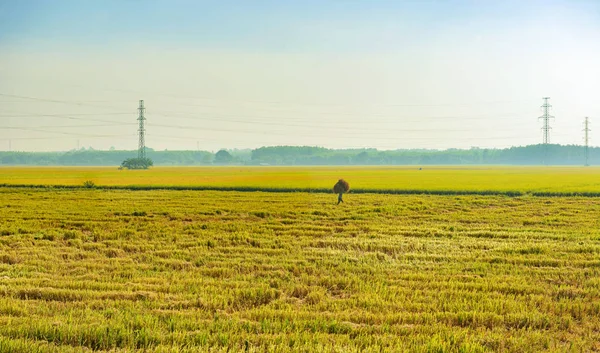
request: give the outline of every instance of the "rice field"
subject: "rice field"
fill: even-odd
[[[298,190],[319,189],[331,189],[337,179],[343,178],[349,181],[353,190],[397,190],[480,191],[507,191],[549,193],[587,192],[600,194],[600,167],[423,167],[421,171],[417,166],[403,167],[246,167],[232,166],[230,167],[155,167],[148,170],[122,170],[106,167],[0,167],[0,185],[56,185],[81,186],[88,180],[99,186],[209,187],[252,188],[258,189],[279,188]]]
[[[0,188],[0,352],[489,352],[600,352],[600,200],[586,197],[480,196],[348,194],[338,207],[335,194],[151,190]],[[481,181],[467,182],[469,170],[444,169],[422,170],[375,168],[371,171],[350,168],[321,168],[302,172],[289,182],[290,187],[311,179],[316,185],[331,187],[341,173],[354,186],[361,183],[375,188],[406,179],[423,188],[438,179],[438,187],[453,187],[449,174],[464,187],[546,188],[594,186],[596,169],[587,169],[580,175],[571,168],[553,170],[571,181],[563,185],[552,177],[541,178],[546,184],[530,184],[540,169],[475,170]],[[1,168],[2,183],[75,184],[94,178],[98,185],[154,183],[168,185],[209,182],[235,185],[254,172],[260,175],[247,183],[266,184],[269,176],[281,184],[291,169],[181,168],[178,177],[172,168],[156,168],[149,173],[95,169],[44,169],[29,173]],[[482,176],[489,174],[520,180],[515,185],[493,183]],[[432,173],[430,178],[412,178],[414,173]]]

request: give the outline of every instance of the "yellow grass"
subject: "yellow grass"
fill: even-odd
[[[299,193],[244,193],[234,192],[16,189],[0,187],[0,353],[101,351],[106,352],[573,352],[587,352],[600,350],[600,227],[598,199],[551,197],[380,195],[373,194],[347,195],[344,205],[336,206],[336,195]]]

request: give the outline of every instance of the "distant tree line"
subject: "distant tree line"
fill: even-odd
[[[146,153],[156,166],[181,165],[338,165],[460,165],[496,164],[517,165],[581,165],[585,164],[583,147],[575,145],[554,145],[534,145],[501,149],[486,149],[472,148],[467,150],[461,149],[435,150],[390,150],[382,151],[375,149],[329,149],[320,147],[290,146],[263,147],[252,150],[221,150],[215,153],[204,151],[157,151],[149,148]],[[137,152],[116,150],[104,151],[89,149],[82,149],[65,152],[0,152],[0,165],[109,166],[119,166],[125,160],[136,157]],[[600,165],[600,148],[589,148],[589,165]]]
[[[533,165],[581,165],[585,163],[584,147],[575,145],[558,145],[554,144],[522,146],[503,149],[488,149],[472,148],[467,150],[463,149],[433,150],[392,150],[380,151],[376,149],[329,149],[317,147],[295,147],[291,146],[269,147],[262,147],[252,151],[250,164],[291,165],[456,165],[469,164],[473,165],[486,164]],[[589,164],[600,165],[600,148],[589,148]]]

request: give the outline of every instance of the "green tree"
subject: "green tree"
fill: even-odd
[[[225,150],[219,150],[215,155],[215,163],[228,163],[232,162],[233,158],[233,157],[230,153]]]
[[[151,159],[147,158],[130,158],[128,159],[127,159],[121,163],[121,168],[132,169],[147,169],[151,166],[153,166],[153,162]]]

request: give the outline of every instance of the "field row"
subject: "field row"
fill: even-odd
[[[445,192],[512,193],[516,194],[535,193],[543,195],[547,193],[587,193],[600,196],[600,168],[587,167],[414,167],[230,167],[158,167],[147,170],[120,170],[110,167],[0,167],[0,185],[49,185],[82,186],[86,183],[104,187],[115,186],[209,188],[260,189],[267,191],[290,190],[330,190],[338,179],[343,178],[349,182],[353,190],[388,191],[400,190],[409,191],[434,191],[439,194]]]

